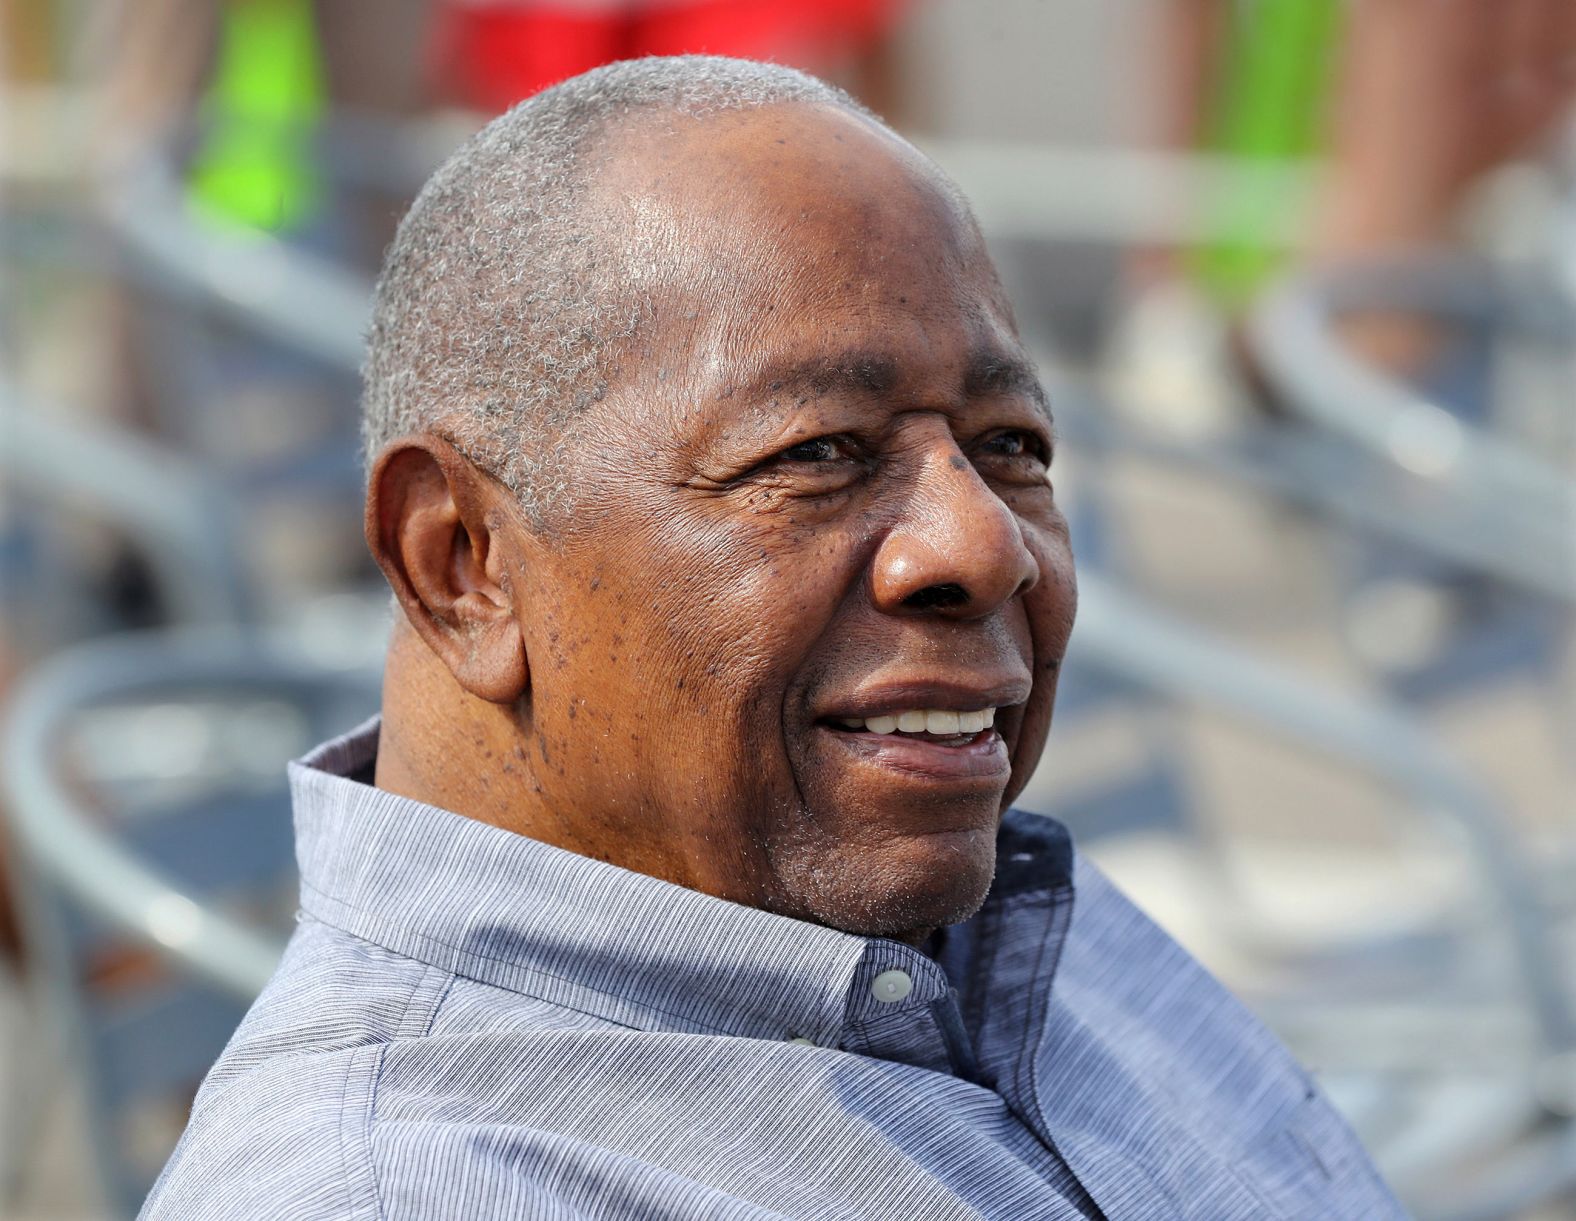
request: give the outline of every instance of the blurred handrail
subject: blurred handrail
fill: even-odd
[[[228,230],[202,221],[161,162],[150,157],[126,165],[105,180],[98,194],[107,222],[137,260],[159,277],[164,287],[227,313],[246,325],[338,369],[353,373],[361,367],[373,285],[369,279],[260,231]]]
[[[1387,473],[1382,460],[1353,450],[1349,442],[1308,427],[1258,426],[1205,443],[1141,431],[1123,423],[1119,413],[1100,402],[1090,402],[1091,391],[1069,379],[1051,389],[1059,430],[1070,443],[1085,443],[1096,449],[1118,448],[1123,455],[1223,477],[1245,488],[1315,509],[1333,519],[1494,576],[1542,596],[1576,603],[1576,563],[1559,563],[1559,554],[1507,548],[1498,516],[1475,500],[1469,502],[1440,488],[1421,489],[1374,476]]]
[[[1380,777],[1414,799],[1420,813],[1466,837],[1474,864],[1496,900],[1504,905],[1512,946],[1546,1055],[1569,1054],[1576,1045],[1576,1020],[1536,891],[1517,853],[1514,840],[1475,777],[1408,717],[1379,703],[1327,691],[1157,612],[1097,577],[1084,573],[1080,578],[1080,612],[1072,646],[1087,660],[1175,701],[1216,709]]]
[[[1498,517],[1503,544],[1553,572],[1570,573],[1570,525],[1576,521],[1576,480],[1506,439],[1462,421],[1418,391],[1363,363],[1336,335],[1333,323],[1356,302],[1372,308],[1384,277],[1394,277],[1392,290],[1406,307],[1439,316],[1472,316],[1497,304],[1492,283],[1465,266],[1401,263],[1393,266],[1303,273],[1269,291],[1249,318],[1249,339],[1264,374],[1293,410],[1320,427],[1349,440],[1390,466]]]
[[[12,384],[0,380],[0,414],[4,415],[6,443],[0,446],[0,468],[9,483],[56,506],[87,507],[91,513],[127,531],[156,571],[175,618],[190,622],[250,622],[256,612],[226,524],[230,511],[222,489],[179,455],[105,420],[95,420],[90,427],[71,422],[60,412],[30,401]]]
[[[253,685],[266,689],[297,682],[322,682],[324,672],[263,645],[256,637],[224,631],[186,629],[177,632],[103,638],[56,655],[26,673],[12,694],[0,749],[0,792],[21,853],[79,903],[145,943],[169,961],[249,1003],[271,976],[283,948],[283,940],[253,928],[190,895],[179,883],[135,857],[91,821],[56,771],[62,728],[74,712],[100,700],[196,685]]]

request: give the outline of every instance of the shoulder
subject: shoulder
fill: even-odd
[[[373,1092],[387,1044],[429,1022],[448,980],[447,976],[324,925],[306,921],[299,927],[276,974],[247,1015],[199,1090],[185,1134],[144,1206],[144,1217],[377,1217],[368,1144]]]
[[[1276,1036],[1195,958],[1136,905],[1083,852],[1077,852],[1074,866],[1075,908],[1057,979],[1057,992],[1084,1021],[1105,1032],[1128,1060],[1147,1062],[1148,1067],[1210,1078],[1234,1068],[1240,1073],[1279,1081],[1298,1097],[1306,1092],[1306,1077]]]
[[[379,1216],[366,1141],[371,1099],[382,1049],[372,1046],[317,1055],[298,1062],[277,1061],[257,1066],[230,1088],[199,1103],[174,1155],[144,1205],[143,1218],[371,1218]]]
[[[1190,1117],[1198,1132],[1260,1193],[1288,1215],[1303,1215],[1311,1200],[1332,1204],[1323,1215],[1403,1216],[1356,1137],[1310,1074],[1259,1018],[1117,888],[1094,863],[1078,853],[1074,873],[1077,902],[1055,989],[1060,999],[1052,1037],[1074,1043],[1093,1036],[1122,1070]]]
[[[256,1072],[287,1064],[309,1073],[313,1062],[329,1054],[387,1042],[426,1029],[451,978],[448,974],[311,919],[303,918],[270,982],[256,1000],[205,1081],[197,1097],[194,1114],[216,1103],[219,1097]]]

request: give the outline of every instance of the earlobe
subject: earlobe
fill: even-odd
[[[511,584],[504,569],[514,550],[511,532],[523,528],[506,501],[510,495],[445,439],[432,433],[398,438],[379,454],[370,473],[364,522],[367,544],[414,630],[468,692],[491,703],[516,703],[529,687],[529,670]]]

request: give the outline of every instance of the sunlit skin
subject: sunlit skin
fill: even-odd
[[[535,531],[509,494],[436,433],[402,438],[377,457],[367,503],[368,540],[406,613],[389,650],[378,786],[681,886],[843,930],[915,941],[976,911],[991,882],[999,816],[1033,771],[1043,746],[1077,595],[1066,531],[1050,482],[1051,421],[979,235],[949,189],[914,151],[871,123],[837,109],[793,104],[679,122],[649,120],[611,141],[598,187],[608,224],[632,236],[631,272],[648,290],[652,314],[620,362],[605,398],[580,417],[567,448],[578,508],[554,529]],[[907,708],[977,709],[997,706],[995,726],[958,745],[848,730],[835,722]]]

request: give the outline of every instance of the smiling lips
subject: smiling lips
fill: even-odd
[[[866,717],[833,717],[826,726],[864,762],[930,781],[1000,784],[1009,769],[1006,746],[994,725],[996,706],[973,710],[909,709]]]
[[[934,783],[997,787],[1004,783],[1011,769],[1005,742],[994,726],[996,707],[972,710],[910,709],[862,718],[837,716],[822,724],[863,766],[876,766],[889,776]]]
[[[978,734],[993,725],[996,709],[988,707],[980,710],[913,709],[865,718],[838,718],[836,723],[843,728],[855,731],[861,730],[877,735],[902,734],[908,736],[921,736],[930,741],[971,740]]]

